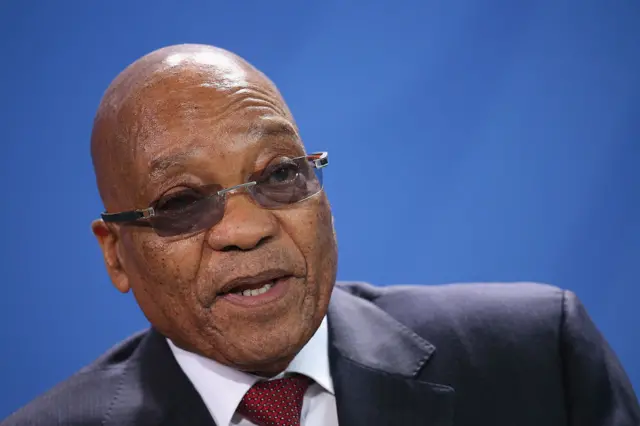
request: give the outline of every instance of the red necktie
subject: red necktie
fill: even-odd
[[[301,375],[292,375],[291,377],[259,382],[252,386],[242,399],[237,411],[253,422],[261,426],[300,426],[300,420],[304,394],[310,383],[310,379]]]

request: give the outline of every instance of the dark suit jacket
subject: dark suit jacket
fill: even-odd
[[[518,426],[640,426],[640,411],[637,398],[621,366],[577,299],[571,292],[536,284],[492,284],[433,286],[402,286],[379,288],[360,283],[342,283],[335,289],[328,313],[330,355],[340,426],[426,425],[433,426],[457,425]],[[163,337],[152,328],[123,342],[99,359],[4,421],[2,425],[213,426],[213,421],[199,396],[174,359]]]

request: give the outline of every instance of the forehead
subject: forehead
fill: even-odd
[[[244,126],[231,127],[219,133],[215,131],[199,136],[195,135],[181,143],[173,143],[171,138],[166,139],[164,143],[159,144],[145,158],[145,174],[151,182],[161,180],[169,172],[184,171],[201,168],[208,169],[212,162],[217,161],[216,166],[230,164],[237,159],[242,162],[259,160],[261,154],[301,155],[304,153],[297,131],[288,121],[274,115],[255,113],[255,120],[246,120],[251,123],[248,127]]]
[[[132,119],[129,129],[136,163],[148,172],[165,166],[164,157],[171,156],[176,160],[204,150],[209,155],[227,156],[242,153],[256,148],[260,140],[266,138],[275,143],[294,144],[299,140],[295,124],[283,100],[273,85],[256,78],[237,79],[233,85],[227,80],[220,84],[214,84],[209,75],[191,71],[172,75],[144,88],[136,98],[128,114]]]

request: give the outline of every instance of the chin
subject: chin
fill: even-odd
[[[262,370],[266,367],[273,366],[273,369],[284,369],[306,343],[308,339],[304,330],[296,330],[295,334],[291,333],[275,335],[252,336],[243,341],[230,346],[237,348],[233,353],[226,354],[228,359],[241,366],[243,370]]]
[[[212,354],[209,357],[238,370],[259,375],[274,375],[283,371],[288,365],[297,353],[297,349],[289,347],[283,347],[279,348],[274,347],[270,348],[250,348],[242,353],[225,354],[221,357],[222,354]]]
[[[248,373],[267,376],[276,375],[285,370],[295,356],[295,353],[289,356],[266,359],[254,360],[247,361],[241,365],[236,365],[235,367],[240,370]]]

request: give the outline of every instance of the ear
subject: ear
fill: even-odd
[[[97,239],[102,251],[108,273],[114,286],[122,293],[127,293],[130,289],[129,280],[123,265],[122,259],[119,252],[119,236],[117,232],[111,228],[102,220],[99,219],[92,222],[91,226],[93,233]]]

